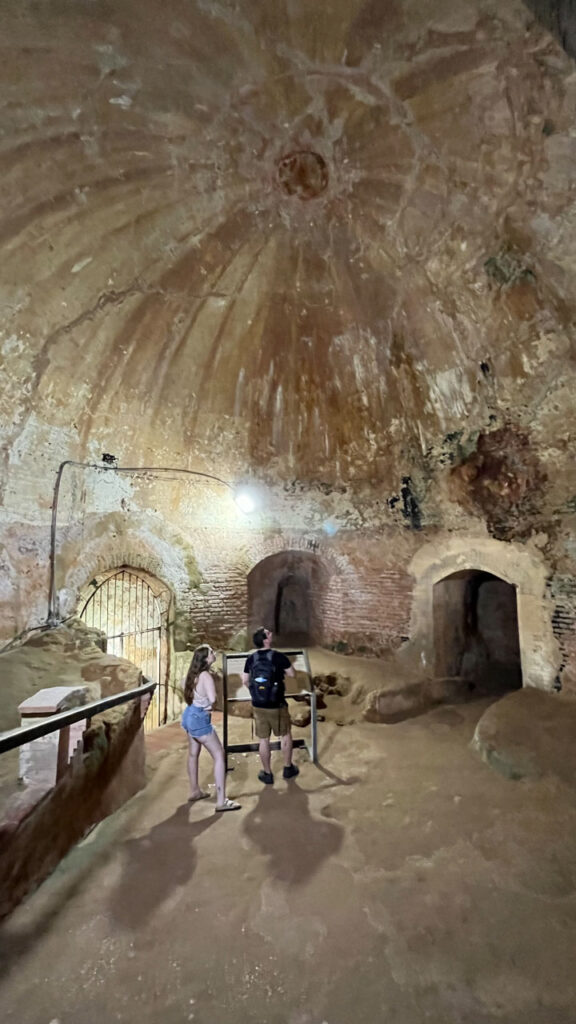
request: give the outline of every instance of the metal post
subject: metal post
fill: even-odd
[[[227,657],[224,653],[222,657],[223,671],[223,744],[225,759],[225,771],[229,772],[228,757],[228,696],[227,673]]]
[[[70,732],[70,726],[63,726],[59,731],[59,735],[57,756],[56,777],[56,782],[60,781],[67,769],[69,760]]]
[[[312,684],[312,689],[310,695],[311,717],[311,759],[313,763],[317,763],[317,700],[315,690]]]

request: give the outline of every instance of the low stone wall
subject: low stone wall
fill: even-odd
[[[53,788],[39,791],[38,787],[32,787],[12,798],[6,807],[0,825],[0,918],[7,914],[48,876],[70,849],[97,823],[117,809],[145,785],[145,757],[141,702],[137,701],[110,710],[94,718],[72,758],[65,774]]]
[[[413,681],[400,679],[397,684],[392,683],[381,689],[369,693],[365,702],[363,716],[366,721],[377,723],[395,723],[425,712],[439,704],[466,700],[469,696],[468,684],[461,677],[425,679]]]

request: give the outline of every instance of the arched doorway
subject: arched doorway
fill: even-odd
[[[261,624],[274,631],[276,646],[310,646],[322,642],[324,607],[329,577],[326,568],[315,554],[297,551],[282,551],[268,557],[257,564],[248,575],[248,626],[250,635]]]
[[[435,662],[435,674],[440,677],[461,677],[472,689],[482,693],[502,693],[522,686],[522,678],[516,590],[513,585],[488,572],[468,569],[453,573],[434,584],[433,592],[433,615]]]
[[[435,671],[436,649],[434,630],[433,600],[435,584],[460,571],[480,569],[515,587],[523,685],[548,690],[553,688],[561,657],[552,627],[552,607],[547,586],[549,568],[540,552],[512,542],[504,542],[485,537],[439,533],[431,543],[425,544],[416,552],[409,565],[409,571],[414,579],[414,586],[410,632],[412,638],[403,655],[416,672],[429,674]]]
[[[107,637],[106,649],[108,653],[125,658],[137,665],[147,679],[156,681],[158,685],[145,721],[147,730],[161,726],[175,714],[171,705],[171,691],[168,685],[169,667],[169,649],[167,641],[167,588],[158,580],[141,571],[123,566],[95,577],[85,589],[82,597],[80,617],[87,625],[103,631]]]

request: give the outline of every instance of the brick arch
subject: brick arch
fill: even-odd
[[[163,614],[167,613],[172,601],[173,595],[171,588],[161,577],[153,565],[135,565],[128,555],[120,562],[97,569],[90,577],[89,581],[81,588],[79,593],[78,608],[81,609],[86,601],[94,594],[94,588],[91,584],[95,582],[99,586],[107,580],[124,570],[141,579],[149,586]],[[109,561],[102,559],[103,563]],[[142,563],[142,558],[137,559]]]
[[[83,567],[88,578],[100,577],[106,574],[116,572],[120,566],[129,566],[132,572],[158,580],[165,584],[164,575],[165,566],[160,558],[154,553],[144,550],[138,545],[114,545],[108,548],[105,553],[100,552],[94,557],[90,571]]]
[[[308,646],[323,642],[325,634],[325,623],[331,583],[335,578],[331,568],[318,553],[302,547],[294,548],[280,547],[268,554],[254,565],[247,576],[247,619],[249,635],[260,625],[265,625],[274,631],[278,643],[282,646]]]
[[[524,685],[547,689],[551,688],[558,670],[559,652],[552,630],[550,608],[546,588],[547,571],[544,561],[537,555],[512,543],[485,538],[456,537],[450,536],[425,545],[416,554],[408,567],[415,580],[412,613],[410,653],[417,661],[420,672],[433,673],[435,657],[433,618],[433,586],[447,577],[465,570],[477,570],[489,573],[514,586],[516,590],[521,665]]]
[[[61,614],[70,614],[72,609],[76,607],[80,593],[91,579],[123,565],[148,573],[168,588],[172,594],[181,594],[191,587],[190,567],[194,560],[181,538],[172,531],[167,537],[164,529],[162,537],[158,536],[150,522],[140,520],[119,532],[117,517],[112,515],[84,523],[82,534],[68,536],[56,560],[56,576]]]
[[[285,534],[262,537],[244,552],[243,567],[247,575],[261,562],[268,557],[283,551],[291,551],[306,552],[319,559],[324,565],[330,576],[353,575],[353,570],[348,560],[345,556],[338,554],[322,539],[315,537]]]
[[[274,535],[258,533],[235,554],[234,570],[238,577],[237,608],[242,617],[242,629],[248,629],[248,641],[250,641],[252,620],[248,594],[248,579],[253,570],[266,559],[282,552],[308,553],[320,563],[327,575],[327,587],[323,598],[321,612],[323,623],[323,637],[322,642],[326,643],[341,635],[346,595],[350,592],[350,579],[354,579],[354,572],[347,558],[335,552],[326,540],[315,535],[309,535],[282,533]],[[257,621],[256,626],[263,624]]]

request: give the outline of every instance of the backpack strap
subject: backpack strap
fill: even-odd
[[[255,653],[255,661],[264,660],[260,656],[271,662],[273,657],[274,652],[270,649],[258,649]]]

